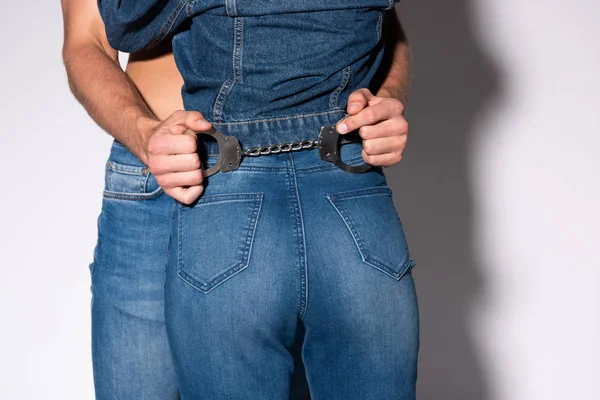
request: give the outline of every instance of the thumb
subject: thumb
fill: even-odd
[[[348,101],[347,112],[352,115],[353,115],[359,112],[367,106],[369,101],[373,96],[369,89],[365,88],[362,88],[357,90],[350,94]]]
[[[197,132],[205,131],[211,128],[212,124],[204,118],[204,117],[201,113],[196,111],[192,111],[187,114],[185,120],[185,125],[189,128]]]

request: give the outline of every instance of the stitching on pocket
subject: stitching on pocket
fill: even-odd
[[[159,186],[154,190],[150,192],[146,192],[150,175],[148,167],[124,164],[110,160],[106,164],[107,186],[103,191],[103,197],[107,199],[126,200],[150,200],[158,197],[163,193],[163,189]],[[111,190],[110,187],[115,183],[115,179],[118,175],[132,177],[126,179],[134,179],[137,177],[135,193],[132,184],[130,190]]]
[[[247,268],[251,257],[254,239],[264,195],[263,193],[233,193],[229,194],[212,195],[204,197],[192,208],[181,205],[178,211],[178,248],[177,275],[188,284],[198,290],[204,293],[208,293],[238,273]],[[220,204],[234,203],[238,202],[248,202],[252,203],[248,217],[241,228],[236,220],[236,228],[246,230],[245,237],[241,238],[241,246],[242,259],[233,264],[225,266],[223,271],[214,276],[205,277],[193,276],[193,265],[186,265],[183,253],[183,240],[193,240],[184,237],[183,220],[185,213],[193,213],[196,207],[214,203]]]
[[[131,165],[122,164],[111,160],[107,162],[108,168],[113,171],[125,174],[138,175],[148,175],[148,168],[146,167]]]
[[[382,195],[392,195],[393,191],[390,187],[386,186],[378,186],[376,187],[372,187],[360,189],[356,190],[356,189],[331,194],[327,193],[326,195],[328,199],[333,200],[340,200],[345,199],[350,197],[355,198],[364,196],[381,194]]]
[[[395,268],[387,261],[382,259],[372,252],[366,247],[356,226],[357,225],[349,212],[343,208],[339,202],[340,200],[383,195],[388,196],[392,196],[392,189],[386,186],[379,187],[367,188],[336,193],[334,194],[326,194],[326,196],[348,229],[354,241],[363,262],[397,280],[401,279],[409,269],[411,265],[408,246],[407,245],[400,262],[396,264]],[[394,213],[400,226],[401,224],[400,219],[394,206]]]
[[[149,200],[154,199],[162,195],[163,191],[162,187],[158,187],[157,189],[151,192],[147,193],[134,194],[132,193],[117,192],[106,190],[103,191],[103,195],[105,199],[128,200]]]

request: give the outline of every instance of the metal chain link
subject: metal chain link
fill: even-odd
[[[243,151],[243,155],[248,156],[256,156],[273,154],[284,153],[292,151],[298,151],[306,149],[310,149],[318,147],[318,140],[311,140],[310,139],[296,142],[266,146],[250,148]]]

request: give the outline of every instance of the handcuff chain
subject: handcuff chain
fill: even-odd
[[[289,143],[279,144],[268,146],[257,147],[245,149],[242,154],[246,156],[256,156],[273,154],[284,153],[292,151],[298,151],[306,149],[310,149],[318,147],[319,140],[311,140],[309,139],[296,142]]]

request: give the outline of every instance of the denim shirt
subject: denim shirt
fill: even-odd
[[[349,95],[358,88],[368,87],[374,94],[378,88],[372,86],[372,80],[383,56],[385,36],[385,16],[398,0],[103,0],[98,0],[99,10],[105,24],[108,40],[112,47],[121,51],[134,52],[150,48],[173,33],[173,51],[178,68],[184,79],[182,94],[185,110],[198,110],[222,132],[237,136],[248,145],[268,145],[282,140],[305,139],[323,124],[332,124],[343,117]]]

